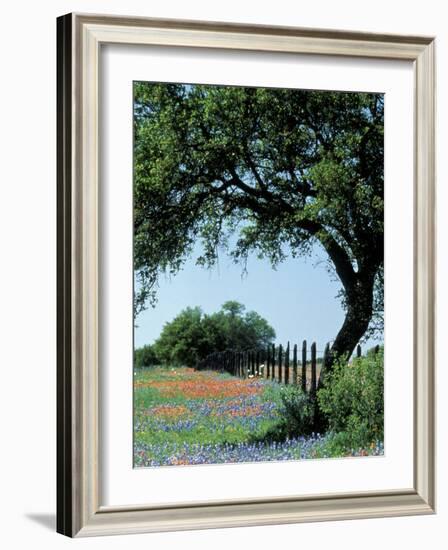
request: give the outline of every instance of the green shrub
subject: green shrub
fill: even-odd
[[[299,386],[282,386],[281,397],[280,414],[282,418],[284,432],[290,437],[295,437],[309,434],[313,431],[314,423],[314,418],[315,404],[308,394],[304,393]]]
[[[326,379],[323,388],[318,391],[318,404],[328,423],[329,430],[336,434],[336,441],[343,447],[359,448],[367,446],[376,441],[382,441],[384,433],[384,384],[383,347],[377,353],[354,359],[350,365],[342,361],[335,365],[333,371]]]
[[[135,349],[134,354],[134,367],[136,368],[149,367],[154,366],[160,364],[157,357],[156,353],[151,345],[146,345],[141,348]]]

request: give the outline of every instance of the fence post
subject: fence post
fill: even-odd
[[[326,371],[325,369],[326,369],[328,363],[330,351],[330,345],[328,342],[325,347],[322,362],[320,375],[319,376],[318,387],[321,387],[321,381],[323,381],[324,375]]]
[[[266,377],[269,381],[270,375],[270,346],[267,346],[266,357]]]
[[[272,344],[272,356],[271,375],[271,379],[274,380],[275,380],[275,344]]]
[[[293,384],[296,385],[297,383],[297,344],[295,344],[293,350]]]
[[[360,358],[362,354],[362,351],[361,346],[362,345],[358,344],[356,350],[356,354],[357,358]]]
[[[301,367],[302,373],[301,385],[303,392],[306,392],[306,387],[307,379],[306,374],[307,352],[307,344],[306,340],[304,340],[302,346],[302,363]]]
[[[316,392],[316,384],[317,380],[316,373],[316,344],[314,341],[311,346],[311,394],[314,396]]]
[[[290,348],[290,344],[288,341],[285,355],[285,366],[284,381],[285,385],[288,385],[289,383],[289,360]]]
[[[280,384],[282,381],[282,368],[283,350],[281,343],[279,346],[278,363],[278,380]]]
[[[381,347],[377,344],[374,349],[374,352],[375,354],[379,353],[380,348]]]

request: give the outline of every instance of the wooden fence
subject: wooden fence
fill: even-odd
[[[285,349],[281,344],[277,347],[273,344],[264,349],[240,351],[228,350],[220,352],[214,352],[198,363],[196,370],[213,370],[227,373],[242,378],[260,377],[286,384],[300,385],[303,391],[313,394],[316,392],[322,365],[326,363],[331,344],[327,343],[320,356],[314,341],[309,348],[305,339],[300,350],[297,344],[291,347],[289,341]],[[362,355],[361,345],[358,345],[355,353],[358,358]],[[380,348],[376,345],[375,352]]]

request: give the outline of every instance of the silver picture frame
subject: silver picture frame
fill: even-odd
[[[58,57],[58,245],[58,297],[57,350],[58,358],[57,531],[69,537],[289,523],[407,515],[430,514],[435,512],[435,131],[435,43],[433,37],[371,34],[343,31],[100,15],[68,14],[57,19]],[[99,499],[99,373],[98,220],[99,143],[98,112],[100,45],[116,43],[309,54],[411,61],[414,73],[414,235],[414,334],[412,343],[414,355],[414,481],[412,489],[290,497],[284,496],[156,506],[101,506]]]

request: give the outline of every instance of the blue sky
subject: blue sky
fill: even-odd
[[[136,321],[135,340],[135,347],[154,342],[159,335],[164,324],[170,321],[183,309],[189,306],[199,306],[207,313],[216,312],[226,300],[237,300],[246,306],[247,310],[254,310],[266,319],[276,331],[276,343],[285,345],[289,341],[293,343],[301,343],[304,338],[309,342],[316,341],[319,350],[323,350],[325,343],[334,338],[344,319],[344,313],[337,295],[341,284],[329,274],[325,265],[325,253],[316,246],[310,257],[288,258],[273,271],[268,260],[260,260],[255,257],[250,257],[247,266],[247,274],[242,275],[242,267],[235,264],[223,253],[220,257],[218,266],[209,270],[195,265],[194,257],[198,255],[199,250],[195,251],[191,260],[186,263],[182,271],[172,278],[163,277],[160,281],[157,304],[155,308],[150,307],[138,316]],[[378,342],[371,340],[365,346],[365,349]]]

